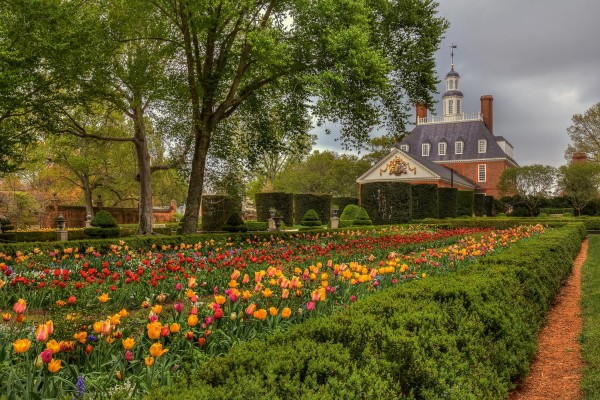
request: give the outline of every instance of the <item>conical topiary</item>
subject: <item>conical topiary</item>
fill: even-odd
[[[340,216],[340,220],[347,221],[352,221],[355,219],[356,215],[360,209],[359,205],[349,204],[344,209],[341,215]]]
[[[302,226],[311,227],[318,226],[322,226],[322,222],[320,220],[318,215],[315,210],[311,209],[309,209],[304,215],[302,220],[301,223]]]
[[[105,210],[101,210],[95,215],[91,221],[91,225],[95,227],[106,228],[113,228],[118,226],[117,222],[110,212]]]
[[[114,217],[109,212],[105,210],[100,210],[94,217],[90,222],[92,226],[84,229],[84,233],[88,236],[94,238],[111,238],[120,236],[120,229]]]
[[[360,208],[357,213],[353,222],[353,225],[373,225],[373,224],[367,212],[364,208],[360,207]]]
[[[239,213],[234,211],[228,218],[225,224],[222,229],[229,232],[246,232],[248,229]]]

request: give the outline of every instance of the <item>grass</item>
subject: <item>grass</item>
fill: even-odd
[[[583,330],[581,336],[582,354],[585,364],[583,371],[581,387],[584,394],[584,399],[600,399],[600,235],[589,235],[588,257],[582,269],[582,294],[581,305],[584,322]]]

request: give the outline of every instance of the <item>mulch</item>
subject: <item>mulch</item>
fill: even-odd
[[[580,383],[583,364],[578,337],[581,331],[583,323],[579,304],[581,292],[580,278],[581,268],[587,257],[588,240],[584,239],[580,253],[575,260],[572,275],[561,290],[553,307],[549,313],[547,323],[540,333],[539,338],[539,350],[531,366],[530,373],[515,391],[510,393],[509,400],[541,400],[545,399],[562,400],[581,399]]]

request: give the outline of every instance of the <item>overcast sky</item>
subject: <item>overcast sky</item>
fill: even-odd
[[[542,164],[558,166],[566,164],[564,154],[570,140],[565,130],[570,126],[572,114],[583,113],[600,100],[600,0],[439,0],[439,14],[450,22],[450,27],[446,32],[436,55],[439,83],[436,99],[440,101],[444,88],[443,78],[450,69],[450,45],[455,42],[455,70],[461,75],[461,90],[464,94],[463,109],[465,113],[480,112],[480,95],[493,94],[494,134],[504,136],[514,147],[514,156],[519,165]],[[333,141],[335,134],[328,135],[315,131],[318,135],[317,148],[341,151],[339,144]],[[436,107],[437,115],[441,115],[441,102]]]

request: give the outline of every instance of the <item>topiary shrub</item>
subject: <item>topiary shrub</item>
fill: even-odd
[[[357,213],[354,220],[353,221],[353,225],[362,226],[374,225],[373,224],[373,223],[369,217],[368,213],[365,209],[361,207]]]
[[[243,220],[238,212],[233,212],[229,217],[226,222],[222,229],[228,232],[244,232],[248,231],[248,227],[245,224]]]
[[[4,232],[9,231],[14,229],[14,227],[11,223],[9,218],[3,215],[0,215],[0,221],[1,231]]]
[[[356,197],[333,197],[332,200],[332,208],[336,208],[340,210],[340,214],[348,205],[354,205],[358,206],[358,198]]]
[[[473,216],[474,200],[474,191],[470,190],[461,190],[457,192],[457,215],[464,216],[464,215],[469,216]]]
[[[458,190],[455,188],[438,188],[439,202],[439,218],[455,218],[457,215],[457,194]]]
[[[361,204],[367,211],[372,220],[375,225],[386,224],[393,224],[410,222],[412,214],[412,192],[410,184],[403,182],[374,182],[361,185]]]
[[[329,221],[331,214],[332,195],[327,194],[293,194],[295,220],[296,224],[301,224],[301,221],[308,210],[314,210],[321,221]]]
[[[358,206],[358,205],[350,204],[344,208],[340,217],[340,220],[347,221],[353,221],[361,207]]]
[[[300,230],[307,230],[318,229],[322,228],[322,223],[318,215],[315,210],[309,209],[304,215],[300,223],[301,227]]]
[[[286,225],[293,226],[293,215],[294,209],[293,194],[280,192],[267,192],[263,193],[255,193],[255,202],[257,214],[257,221],[268,221],[270,217],[270,209],[273,208],[283,217],[283,221]]]
[[[416,185],[412,185],[412,219],[438,218],[439,214],[438,207],[438,189],[436,185],[432,184],[418,184]]]
[[[120,230],[117,223],[115,219],[110,212],[104,210],[100,210],[94,217],[91,221],[91,228],[84,228],[84,234],[91,238],[114,238],[120,236]]]

